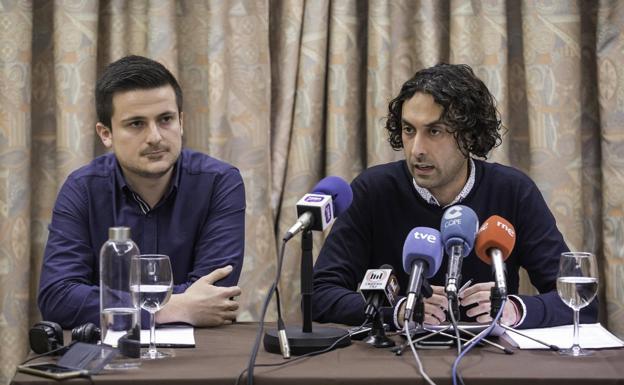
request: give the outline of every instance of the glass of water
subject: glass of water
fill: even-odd
[[[161,309],[168,301],[172,293],[173,279],[170,260],[167,255],[155,254],[145,254],[140,256],[139,262],[140,268],[140,283],[135,291],[139,293],[139,303],[142,308],[150,313],[150,341],[148,350],[142,353],[141,358],[150,359],[156,359],[174,356],[172,352],[166,352],[157,350],[155,340],[155,313]]]
[[[592,354],[593,352],[582,349],[579,344],[579,310],[588,305],[593,300],[597,293],[598,285],[598,279],[597,264],[595,256],[591,253],[585,252],[566,252],[561,255],[559,270],[557,281],[557,290],[559,295],[565,304],[573,309],[574,313],[574,325],[573,344],[571,348],[560,350],[560,353],[564,355],[583,356]]]

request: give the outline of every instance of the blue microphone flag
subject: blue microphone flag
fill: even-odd
[[[462,257],[466,257],[471,251],[474,245],[475,240],[479,225],[478,217],[472,209],[463,205],[455,205],[448,208],[443,215],[440,228],[442,240],[446,253],[450,255],[453,246],[462,246]]]
[[[423,272],[425,277],[430,278],[434,276],[439,269],[443,258],[441,238],[440,232],[432,228],[426,227],[417,227],[412,229],[406,238],[403,249],[403,266],[406,273],[411,274],[413,263],[416,261],[424,261],[427,265],[427,270]]]

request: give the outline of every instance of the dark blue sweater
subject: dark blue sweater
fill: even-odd
[[[364,321],[364,301],[357,289],[367,269],[377,268],[383,264],[392,264],[399,281],[403,296],[410,276],[402,270],[402,249],[406,236],[413,227],[424,226],[439,229],[444,208],[426,203],[415,190],[405,160],[368,168],[351,183],[354,196],[352,205],[335,223],[317,259],[314,270],[313,316],[316,321],[358,325]],[[498,164],[475,160],[475,185],[461,204],[471,207],[476,213],[481,223],[492,215],[499,215],[512,223],[516,230],[517,238],[514,250],[506,261],[508,293],[517,294],[519,283],[519,266],[523,267],[528,271],[531,281],[541,294],[534,296],[519,296],[526,305],[526,317],[519,328],[545,327],[572,323],[573,312],[559,298],[555,287],[560,254],[568,250],[554,219],[537,187],[530,178],[518,170]],[[463,260],[462,277],[465,282],[472,277],[475,283],[492,281],[491,267],[480,260],[473,251]],[[595,322],[597,315],[597,300],[581,312],[581,322]],[[429,282],[434,285],[443,285],[447,268],[447,257],[438,272]],[[384,309],[384,321],[392,325],[392,309]]]

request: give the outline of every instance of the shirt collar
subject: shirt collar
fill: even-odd
[[[139,205],[144,213],[146,213],[150,211],[149,205],[142,200],[139,195],[134,192],[127,183],[123,174],[123,173],[120,165],[115,156],[115,165],[114,170],[116,178],[118,182],[118,187],[123,191],[129,192],[133,198]],[[181,151],[179,156],[173,169],[170,186],[167,192],[161,201],[167,198],[175,191],[177,191],[179,185],[181,172],[178,172],[182,166],[182,160],[184,151]]]
[[[455,198],[452,202],[442,208],[444,208],[459,203],[465,199],[472,189],[474,185],[475,181],[475,165],[473,159],[469,158],[470,173],[467,181],[463,188]],[[417,184],[414,178],[412,178],[413,184],[418,194],[427,202],[432,205],[440,207],[441,205],[435,197],[431,193],[428,189],[422,187]]]

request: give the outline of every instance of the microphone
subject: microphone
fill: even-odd
[[[290,240],[293,236],[302,231],[312,230],[317,231],[323,231],[331,224],[334,219],[345,211],[350,206],[353,195],[350,185],[340,177],[332,176],[328,176],[319,181],[313,188],[311,193],[305,194],[296,204],[298,217],[297,221],[288,231],[282,240],[286,241]]]
[[[360,286],[360,291],[366,302],[366,306],[365,313],[367,317],[373,317],[380,307],[393,307],[397,299],[399,288],[398,280],[394,274],[392,266],[384,263],[379,269],[368,269]]]
[[[497,215],[493,215],[485,221],[479,230],[475,246],[475,251],[478,257],[484,262],[492,266],[496,287],[499,291],[500,298],[505,298],[507,293],[504,262],[509,256],[515,244],[516,234],[513,226],[505,219]]]
[[[445,285],[445,289],[447,296],[455,298],[458,293],[458,289],[461,282],[461,271],[462,259],[468,255],[472,250],[479,225],[477,215],[471,208],[461,205],[453,205],[444,212],[441,223],[441,232],[442,242],[446,252],[449,256],[449,260]]]
[[[440,233],[434,229],[426,227],[417,227],[412,229],[406,238],[403,249],[403,265],[404,271],[410,275],[404,317],[406,323],[411,320],[416,303],[419,296],[423,281],[423,277],[430,278],[436,274],[440,267],[442,260],[442,246]]]

